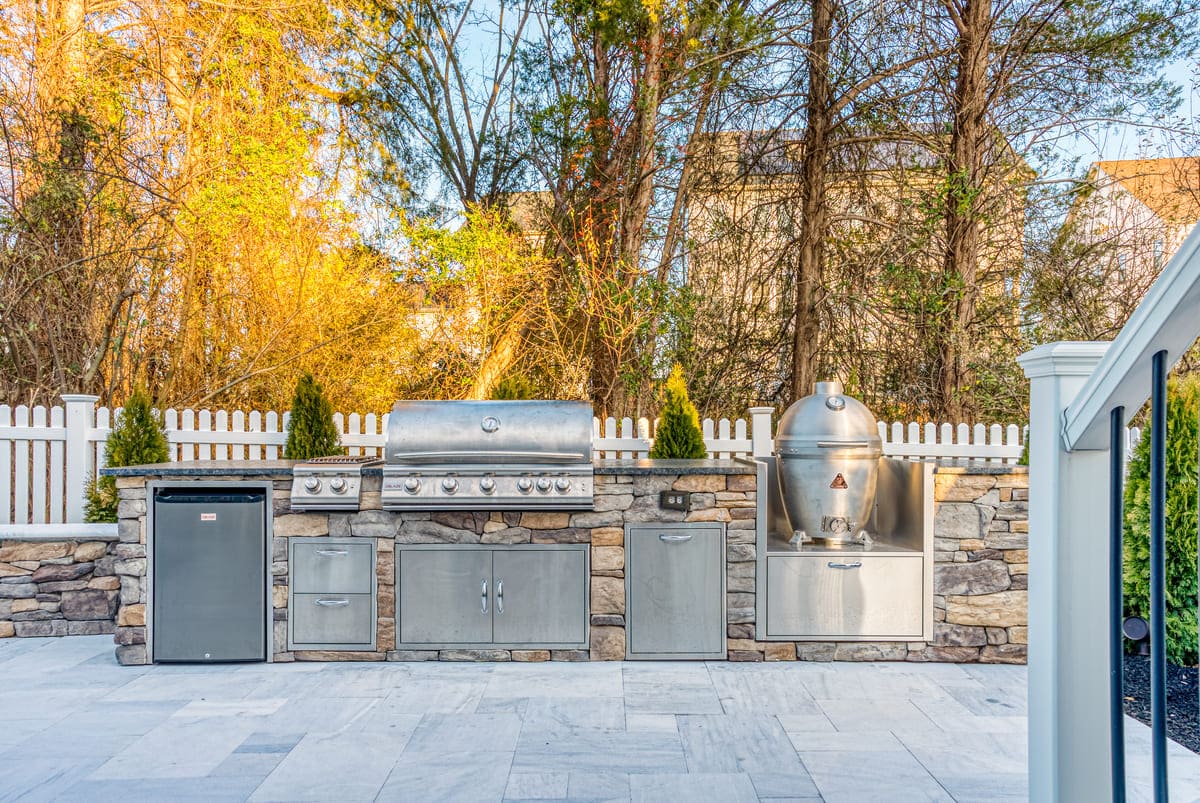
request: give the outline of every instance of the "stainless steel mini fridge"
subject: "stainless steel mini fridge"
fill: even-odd
[[[261,661],[266,659],[266,493],[260,489],[160,488],[153,494],[152,637],[152,660],[162,662],[208,662]]]

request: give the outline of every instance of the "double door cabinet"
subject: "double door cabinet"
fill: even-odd
[[[588,544],[570,545],[439,546],[419,545],[396,548],[397,631],[399,644],[409,648],[503,647],[508,648],[586,648],[588,640]]]

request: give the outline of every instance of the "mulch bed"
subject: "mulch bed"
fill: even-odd
[[[1200,699],[1198,695],[1198,668],[1177,666],[1167,663],[1167,737],[1194,752],[1200,753]],[[1126,655],[1124,659],[1125,712],[1145,724],[1150,725],[1150,664],[1148,656]]]

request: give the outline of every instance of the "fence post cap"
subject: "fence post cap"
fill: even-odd
[[[99,396],[90,394],[61,394],[60,397],[65,403],[87,403],[89,402],[94,403],[99,400]]]
[[[753,415],[760,414],[768,414],[773,413],[775,408],[772,406],[757,406],[748,408],[748,413]]]

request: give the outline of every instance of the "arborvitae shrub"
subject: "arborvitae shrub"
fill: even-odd
[[[342,450],[339,444],[338,433],[334,424],[331,404],[323,394],[321,385],[317,383],[311,373],[306,372],[298,380],[293,398],[284,455],[285,459],[305,460],[317,457],[340,454]]]
[[[492,390],[492,400],[523,400],[533,398],[533,388],[528,379],[520,375],[509,375],[500,380]]]
[[[119,467],[167,462],[169,458],[169,444],[158,415],[152,408],[149,395],[139,387],[127,399],[119,419],[106,440],[106,461],[108,466]],[[94,523],[117,521],[118,496],[114,477],[103,476],[94,479],[89,483],[85,509],[85,521]]]
[[[655,459],[697,459],[707,457],[707,452],[699,422],[699,417],[696,408],[688,399],[687,387],[682,374],[682,368],[677,364],[673,368],[664,388],[663,404],[653,446],[648,457]]]
[[[1197,466],[1198,452],[1197,415],[1200,410],[1200,381],[1194,378],[1169,383],[1167,411],[1165,543],[1166,547],[1166,648],[1168,659],[1178,665],[1194,665],[1197,661]],[[1124,556],[1124,613],[1149,619],[1149,592],[1150,454],[1151,438],[1147,428],[1136,447],[1128,469],[1125,499]]]

